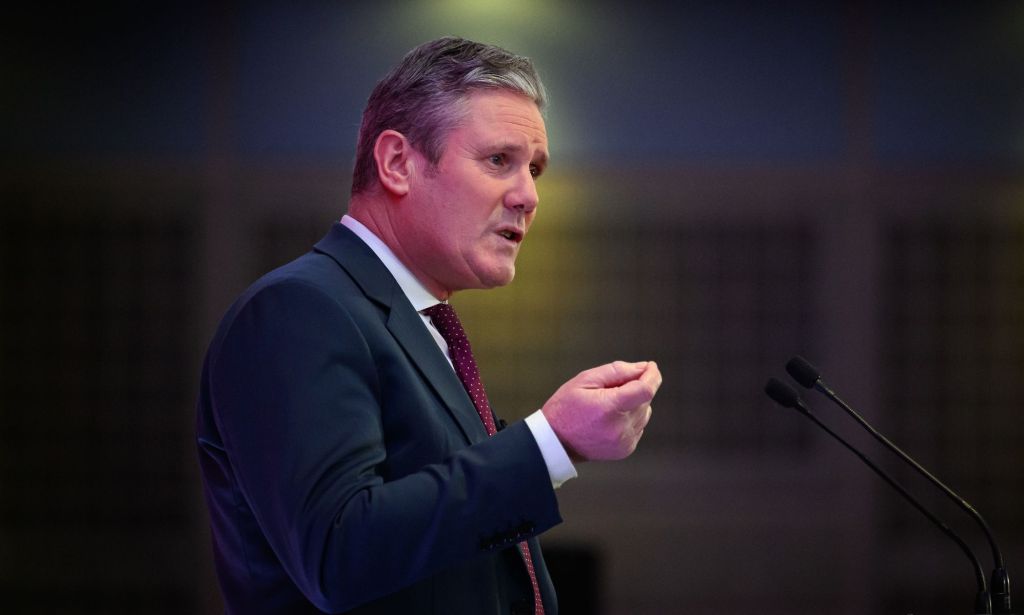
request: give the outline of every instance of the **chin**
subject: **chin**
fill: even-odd
[[[509,267],[500,269],[479,277],[480,284],[479,288],[485,289],[492,288],[501,287],[511,283],[515,275],[515,265]]]

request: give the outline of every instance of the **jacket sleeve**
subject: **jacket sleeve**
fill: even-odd
[[[385,483],[378,470],[385,458],[385,435],[382,425],[382,401],[386,396],[371,348],[349,311],[312,284],[294,280],[268,285],[251,296],[235,314],[209,358],[208,382],[215,419],[244,504],[250,507],[270,545],[295,583],[313,604],[324,611],[342,611],[390,593],[453,564],[541,532],[560,522],[554,493],[535,440],[522,422],[404,477]]]

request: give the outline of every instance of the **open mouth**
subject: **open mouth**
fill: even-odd
[[[523,237],[522,233],[512,230],[506,229],[498,232],[499,235],[510,241],[517,243],[521,242]]]

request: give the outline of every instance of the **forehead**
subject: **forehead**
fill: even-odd
[[[535,102],[527,96],[507,90],[478,90],[469,94],[465,116],[455,132],[464,137],[481,140],[497,140],[515,142],[510,144],[525,146],[546,156],[548,143],[544,120]]]

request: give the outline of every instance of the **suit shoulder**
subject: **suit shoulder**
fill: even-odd
[[[379,314],[380,310],[374,307],[356,283],[338,263],[328,256],[312,251],[264,275],[251,284],[229,307],[221,321],[214,339],[213,345],[228,332],[241,314],[269,310],[278,315],[292,314],[296,317],[309,317],[311,311],[338,310],[345,312],[352,320],[361,321]]]
[[[306,286],[320,290],[326,294],[332,296],[351,294],[362,294],[353,280],[344,269],[330,257],[319,252],[311,251],[284,265],[265,274],[257,280],[243,293],[242,298],[254,295],[269,287],[284,285],[293,285]]]

